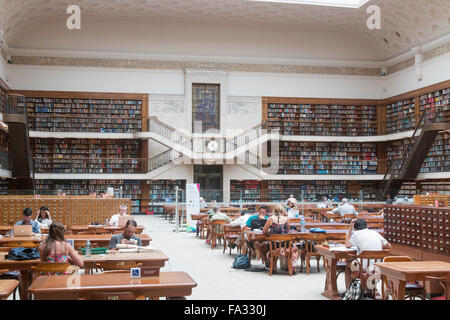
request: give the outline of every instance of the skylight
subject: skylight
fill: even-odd
[[[305,4],[312,5],[331,6],[338,7],[355,8],[359,8],[366,4],[366,3],[370,1],[371,0],[246,0],[248,1],[252,1],[275,2],[284,3]]]

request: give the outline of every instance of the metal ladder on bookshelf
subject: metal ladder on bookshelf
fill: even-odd
[[[34,174],[28,127],[27,121],[26,104],[26,100],[24,96],[15,94],[10,94],[6,96],[5,114],[3,118],[4,122],[8,124],[9,138],[9,144],[14,147],[11,151],[11,159],[13,175],[14,179],[11,182],[9,190],[20,190],[29,191],[34,190]]]
[[[381,184],[382,191],[379,195],[380,201],[384,201],[389,194],[392,200],[397,196],[404,182],[410,181],[416,179],[433,143],[438,133],[442,131],[450,130],[450,124],[446,115],[446,110],[439,110],[435,107],[423,111],[412,135],[409,140],[409,142],[402,155],[402,161],[397,171],[391,162]]]

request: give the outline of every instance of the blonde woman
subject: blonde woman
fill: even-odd
[[[274,210],[274,214],[268,218],[263,230],[263,233],[268,234],[288,234],[288,222],[289,218],[287,217],[287,213],[285,209],[282,205],[277,205]],[[291,249],[291,262],[294,267],[296,266],[296,262],[299,256],[299,252],[297,247],[293,246]],[[287,270],[287,261],[283,256],[280,260],[280,265],[282,269]]]

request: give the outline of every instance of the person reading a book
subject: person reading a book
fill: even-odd
[[[126,216],[128,211],[128,207],[126,205],[122,204],[119,207],[119,213],[112,216],[109,222],[109,226],[112,226],[117,227],[119,223],[119,216]]]
[[[62,263],[69,262],[82,268],[85,266],[83,260],[75,249],[69,244],[65,241],[64,234],[64,227],[61,223],[55,222],[50,225],[49,230],[48,238],[44,241],[39,250],[41,261],[43,262]]]
[[[137,222],[134,220],[128,220],[126,223],[125,229],[123,233],[121,234],[113,235],[110,241],[110,243],[109,247],[112,249],[116,248],[117,243],[118,244],[130,244],[135,245],[142,246],[142,240],[138,237],[135,234],[137,226]]]
[[[390,243],[381,236],[377,231],[368,229],[367,222],[363,219],[353,219],[350,226],[346,236],[345,244],[347,248],[356,247],[357,249],[357,255],[364,251],[380,251],[384,249],[390,249],[391,247]]]
[[[32,227],[32,232],[35,233],[41,233],[40,227],[38,222],[34,220],[32,220],[32,210],[29,208],[25,208],[23,211],[23,218],[20,222],[19,220],[15,225],[31,225]],[[13,235],[13,230],[11,232]]]
[[[327,211],[327,213],[332,214],[340,214],[341,216],[353,214],[358,215],[358,213],[353,205],[350,204],[348,199],[344,198],[342,200],[342,205],[337,208],[336,208],[331,211]]]

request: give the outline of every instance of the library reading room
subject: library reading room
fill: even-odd
[[[244,312],[235,306],[221,310],[195,307],[194,300],[295,300],[450,300],[450,0],[13,0],[0,0],[0,300],[7,304],[14,300],[189,300],[183,315],[225,311],[233,315]],[[264,316],[266,305],[253,305],[252,314]]]

